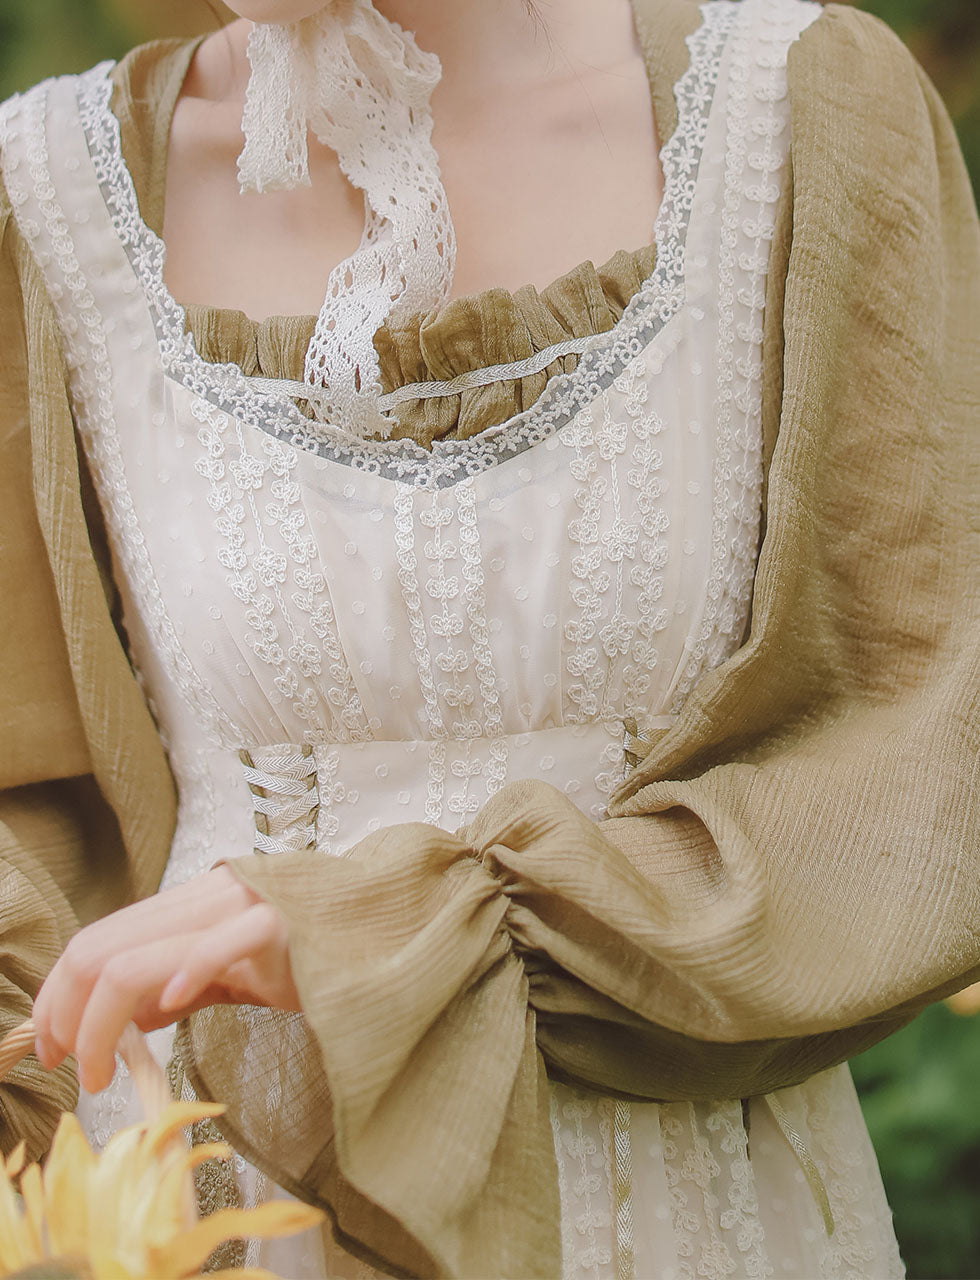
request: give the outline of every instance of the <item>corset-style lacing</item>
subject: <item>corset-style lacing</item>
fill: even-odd
[[[317,766],[312,747],[283,746],[257,747],[239,752],[244,768],[244,774],[252,793],[256,819],[255,848],[259,853],[274,854],[300,851],[316,846],[316,821],[319,799],[316,781]]]

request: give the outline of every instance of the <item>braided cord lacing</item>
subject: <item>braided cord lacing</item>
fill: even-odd
[[[267,854],[277,854],[302,851],[316,846],[316,820],[320,800],[316,783],[317,763],[311,747],[271,746],[240,752],[245,778],[252,793],[256,819],[255,850]]]

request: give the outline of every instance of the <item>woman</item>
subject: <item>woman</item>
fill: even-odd
[[[4,1098],[10,1134],[43,1146],[53,1109],[75,1105],[67,1054],[77,1056],[87,1125],[104,1137],[133,1107],[123,1080],[110,1085],[117,1036],[132,1017],[171,1055],[170,1022],[182,1018],[173,1080],[228,1102],[231,1139],[278,1186],[330,1208],[335,1232],[274,1263],[288,1275],[901,1275],[889,1213],[843,1060],[976,975],[976,576],[977,218],[962,163],[937,95],[893,36],[860,13],[793,0],[562,1],[535,18],[515,4],[265,3],[208,41],[139,49],[118,67],[42,86],[4,109],[6,410],[14,431],[9,546],[33,554],[4,568],[21,599],[5,658],[17,751],[9,766],[5,1004],[11,1024],[33,1007],[39,1061]],[[267,1191],[240,1163],[243,1194]]]

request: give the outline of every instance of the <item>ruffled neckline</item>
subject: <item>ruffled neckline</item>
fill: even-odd
[[[620,250],[599,268],[585,261],[540,291],[529,285],[515,292],[493,288],[452,301],[428,313],[383,325],[375,335],[384,392],[419,382],[444,381],[478,369],[524,360],[570,338],[583,338],[610,331],[656,266],[656,247],[651,244],[632,251]],[[132,176],[142,217],[157,234],[162,232],[170,124],[191,60],[202,38],[154,42],[133,50],[113,71],[113,110],[120,122],[122,153]],[[186,326],[205,362],[238,364],[247,375],[302,381],[306,351],[316,323],[315,316],[274,316],[259,322],[236,310],[210,306],[186,306]],[[395,411],[394,438],[410,437],[428,449],[436,439],[467,439],[532,407],[552,376],[575,370],[579,356],[565,355],[534,374],[467,390],[454,396],[404,401]],[[673,87],[685,69],[687,52],[682,35],[691,21],[685,5],[661,11],[656,32],[637,7],[638,29],[650,74],[654,112],[664,145],[676,128],[677,112]]]
[[[445,381],[488,366],[522,361],[565,340],[607,332],[615,327],[629,302],[655,268],[656,249],[652,245],[632,252],[620,251],[599,268],[586,261],[539,292],[529,285],[513,293],[497,288],[455,300],[428,313],[382,326],[375,337],[384,392],[420,382]],[[242,312],[205,306],[187,307],[187,324],[201,356],[209,362],[238,364],[247,375],[302,380],[305,354],[316,323],[316,316],[278,316],[257,322]],[[467,390],[453,396],[405,401],[393,412],[397,422],[392,434],[397,439],[408,435],[427,448],[437,439],[466,439],[527,409],[538,399],[550,376],[575,369],[579,356],[568,355],[530,375]]]

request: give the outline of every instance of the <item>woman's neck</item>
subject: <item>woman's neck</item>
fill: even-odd
[[[433,100],[434,137],[459,243],[454,297],[494,288],[543,287],[579,262],[605,262],[616,250],[649,244],[662,190],[647,70],[634,29],[631,0],[539,0],[543,30],[528,14],[522,0],[376,0],[380,11],[418,34],[419,45],[441,56],[445,74]],[[318,311],[328,270],[353,252],[364,232],[363,198],[346,180],[328,146],[310,146],[311,187],[241,196],[236,163],[242,147],[242,109],[249,72],[246,48],[252,25],[242,20],[204,41],[193,60],[173,123],[167,184],[167,282],[178,299],[232,307],[257,317]]]
[[[635,58],[636,48],[631,0],[578,0],[538,0],[533,15],[521,0],[374,0],[378,11],[414,34],[421,49],[438,54],[444,69],[440,95],[457,105],[486,103],[488,95],[509,88],[519,89],[617,72]],[[246,51],[252,24],[242,18],[229,26],[221,39],[210,38],[186,89],[214,99],[243,101],[249,73]]]
[[[377,11],[414,33],[420,47],[441,57],[445,83],[456,100],[490,91],[614,70],[634,57],[635,39],[631,0],[537,0],[533,14],[522,0],[374,0]]]

